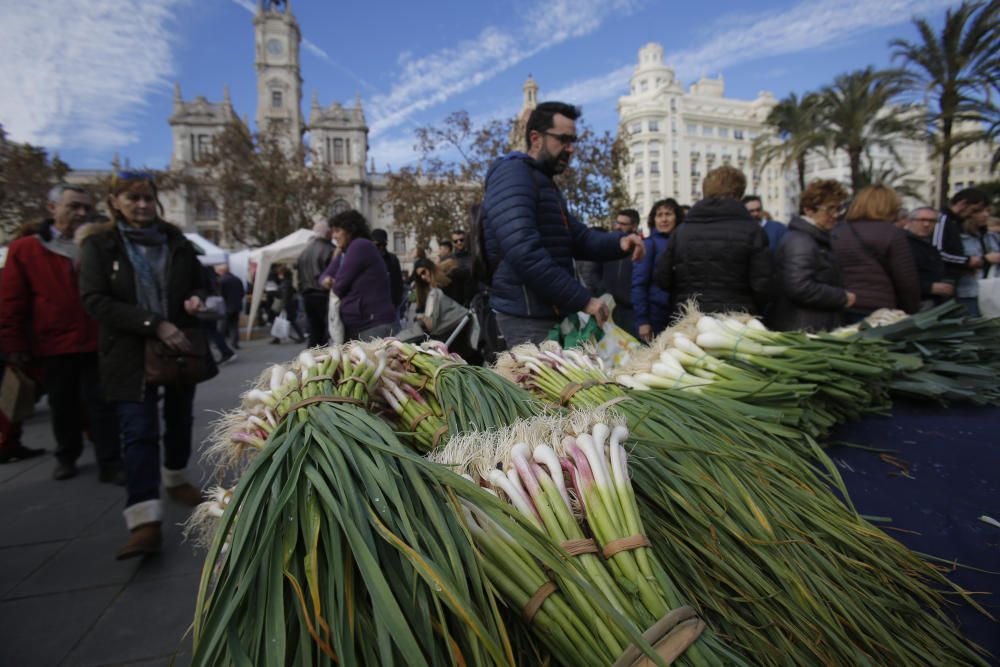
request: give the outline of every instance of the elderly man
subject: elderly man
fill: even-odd
[[[90,436],[94,443],[101,481],[124,484],[124,477],[119,450],[118,425],[114,408],[100,399],[97,351],[97,323],[84,312],[78,288],[79,248],[74,241],[75,231],[93,214],[93,202],[90,194],[76,186],[61,183],[50,190],[47,207],[52,217],[43,221],[36,232],[11,243],[0,289],[0,343],[7,356],[7,363],[18,367],[32,358],[40,361],[48,394],[58,463],[53,473],[55,480],[66,480],[77,475],[76,462],[83,450],[84,411],[80,409],[85,404]]]
[[[565,317],[578,311],[588,312],[602,325],[609,315],[605,302],[591,296],[587,289],[574,278],[573,259],[605,261],[619,258],[631,253],[635,260],[643,255],[642,238],[635,234],[609,233],[588,229],[568,211],[566,202],[553,179],[567,168],[577,142],[576,121],[580,114],[578,108],[559,102],[543,102],[531,112],[525,127],[528,153],[513,152],[498,159],[488,170],[481,219],[486,259],[492,270],[490,306],[496,312],[497,324],[509,347],[526,342],[539,343],[546,339],[549,331]]]
[[[329,290],[320,284],[320,277],[327,267],[334,251],[334,247],[330,240],[332,235],[330,227],[326,221],[320,221],[313,225],[314,237],[298,257],[297,266],[300,291],[303,297],[305,312],[309,327],[308,346],[313,347],[325,345],[329,340],[328,325]]]
[[[906,232],[912,254],[916,262],[921,292],[921,310],[925,310],[953,296],[955,292],[955,282],[947,276],[946,268],[939,251],[932,242],[932,237],[939,219],[938,210],[926,206],[917,208],[910,212],[903,226]]]

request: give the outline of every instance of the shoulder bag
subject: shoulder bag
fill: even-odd
[[[218,368],[211,354],[208,342],[200,328],[187,328],[181,330],[191,343],[191,349],[185,353],[170,348],[157,338],[147,339],[145,350],[145,378],[148,385],[193,385],[210,379],[218,375]]]

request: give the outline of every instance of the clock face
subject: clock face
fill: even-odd
[[[283,51],[283,45],[281,41],[277,39],[270,39],[266,44],[267,51],[273,55],[280,55]]]

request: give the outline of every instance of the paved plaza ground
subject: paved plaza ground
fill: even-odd
[[[204,552],[183,541],[181,525],[190,511],[165,499],[164,548],[158,556],[121,562],[114,560],[115,549],[128,537],[123,518],[124,490],[120,487],[98,483],[92,450],[88,445],[77,478],[59,483],[50,478],[55,462],[52,455],[0,466],[0,653],[0,667],[94,666],[98,665],[135,666],[188,665],[190,653],[190,627]],[[199,386],[195,408],[195,443],[203,441],[216,412],[234,407],[236,398],[269,362],[289,360],[302,349],[298,344],[268,345],[265,340],[244,344],[236,361],[222,367],[219,376]],[[24,445],[55,450],[47,407],[43,399],[35,416],[25,423]],[[198,468],[197,480],[207,482],[204,468]]]

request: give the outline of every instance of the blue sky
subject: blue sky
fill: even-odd
[[[292,7],[302,30],[303,113],[307,115],[313,90],[323,106],[336,101],[353,104],[355,92],[361,93],[371,133],[369,143],[378,171],[402,166],[413,159],[413,128],[438,122],[450,112],[465,109],[476,119],[513,115],[521,105],[521,87],[529,72],[540,85],[540,99],[560,98],[583,105],[586,122],[599,129],[614,129],[617,120],[616,101],[625,91],[641,45],[653,41],[663,44],[666,58],[686,85],[704,74],[725,76],[726,96],[751,99],[764,89],[779,97],[820,87],[839,73],[864,66],[888,66],[892,37],[916,38],[910,18],[920,14],[939,27],[952,0],[794,0],[678,2],[663,0],[512,0],[508,2],[453,0],[343,2],[332,0],[293,0]],[[185,100],[200,94],[219,102],[228,83],[236,111],[253,119],[256,101],[250,0],[0,0],[0,122],[13,138],[53,149],[74,168],[107,168],[115,151],[138,167],[165,168],[171,155],[170,116],[174,81],[180,82]]]

